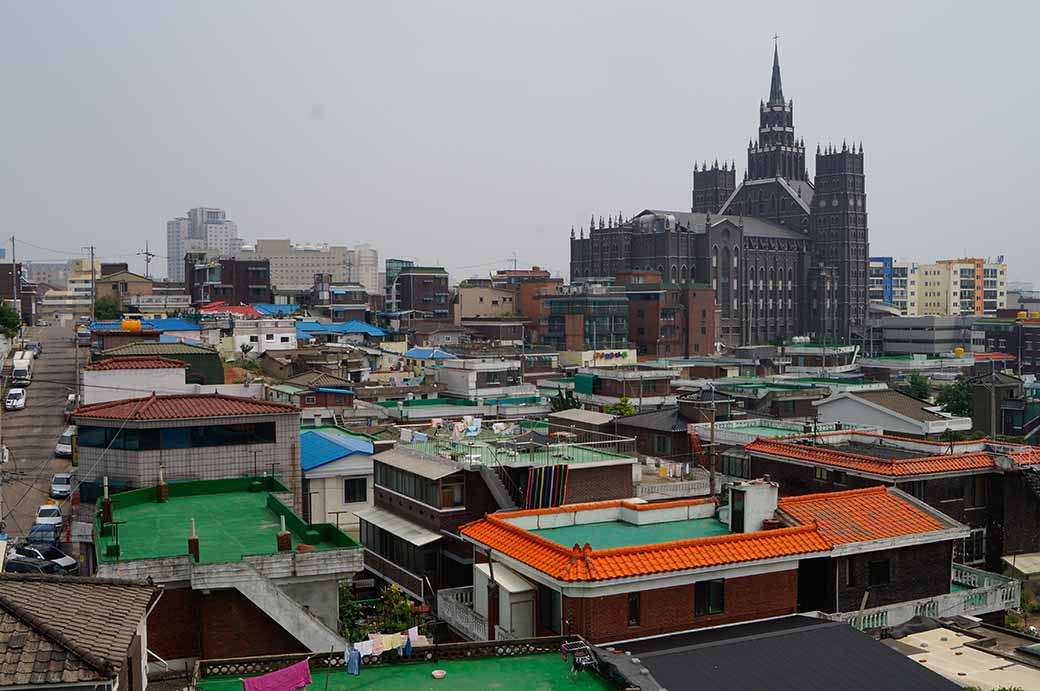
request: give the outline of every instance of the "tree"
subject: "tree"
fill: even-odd
[[[550,398],[550,404],[552,412],[559,412],[564,410],[580,408],[581,404],[574,396],[573,390],[559,390],[556,395]]]
[[[253,351],[253,346],[248,343],[241,343],[240,347],[243,357],[247,356],[249,352]]]
[[[638,411],[635,405],[633,405],[627,397],[621,397],[618,402],[604,407],[604,412],[622,417],[636,414]]]
[[[0,333],[8,338],[13,338],[17,336],[21,322],[18,314],[16,310],[3,303],[0,307]]]
[[[395,586],[391,585],[383,589],[372,624],[372,630],[387,633],[398,633],[406,630],[414,625],[414,617],[409,599],[402,591]]]
[[[963,379],[941,388],[936,400],[940,407],[946,412],[956,416],[968,417],[972,416],[973,408],[973,398],[971,385]]]
[[[118,299],[112,296],[104,296],[97,299],[94,304],[94,310],[95,318],[99,320],[116,320],[122,318],[122,312],[120,303]]]
[[[908,394],[916,399],[928,400],[930,396],[930,385],[927,378],[918,372],[913,372],[908,379]]]

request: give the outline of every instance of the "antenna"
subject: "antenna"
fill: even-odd
[[[150,278],[150,263],[155,254],[150,252],[147,240],[146,241],[146,246],[144,250],[136,253],[137,256],[144,256],[145,258],[146,270],[145,274],[146,278]]]

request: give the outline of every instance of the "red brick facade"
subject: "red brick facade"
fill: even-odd
[[[622,465],[587,468],[572,465],[568,473],[565,503],[570,504],[604,500],[628,498],[633,496],[632,465]]]
[[[724,587],[724,612],[717,614],[696,616],[694,609],[694,584],[640,591],[639,625],[629,626],[629,594],[625,593],[595,598],[563,598],[564,633],[577,633],[596,643],[628,639],[792,614],[797,612],[797,569],[787,571],[726,579]]]

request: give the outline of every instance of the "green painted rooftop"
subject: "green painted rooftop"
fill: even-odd
[[[616,688],[603,678],[591,672],[571,673],[571,663],[554,653],[524,656],[476,658],[457,660],[388,664],[374,666],[362,665],[358,676],[347,675],[343,669],[335,669],[328,673],[323,669],[312,669],[312,683],[304,688],[308,691],[353,691],[357,690],[390,691],[605,691]],[[207,677],[199,680],[198,691],[241,691],[243,683],[239,677]],[[447,674],[442,680],[434,680],[430,674],[436,669],[446,670]]]
[[[399,443],[399,446],[435,456],[449,457],[459,461],[478,462],[482,465],[494,465],[500,463],[530,465],[551,465],[569,463],[588,463],[617,461],[621,459],[631,460],[634,454],[613,453],[596,447],[571,444],[562,444],[546,448],[513,452],[507,448],[495,448],[478,438],[461,442],[455,442],[441,438],[423,442]]]
[[[271,477],[170,483],[168,502],[157,502],[155,487],[114,494],[112,500],[117,536],[112,534],[111,526],[102,526],[98,517],[95,527],[95,538],[99,560],[103,562],[138,560],[188,555],[187,542],[191,532],[191,518],[195,519],[200,548],[200,563],[240,562],[244,555],[277,553],[276,535],[280,528],[280,516],[285,515],[294,550],[299,543],[308,542],[318,551],[359,547],[358,543],[330,524],[307,524],[273,493],[287,491],[286,487]],[[116,543],[118,536],[119,556],[109,555],[109,546]]]
[[[775,427],[767,425],[750,425],[731,428],[730,431],[761,437],[781,437],[799,435],[805,433],[798,430]]]
[[[594,549],[605,549],[637,546],[729,534],[729,529],[725,524],[713,518],[698,518],[693,519],[638,525],[621,521],[612,521],[534,530],[530,532],[569,548],[576,544],[583,545],[587,543]]]

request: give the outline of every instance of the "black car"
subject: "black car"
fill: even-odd
[[[15,556],[8,559],[5,565],[5,571],[9,573],[61,574],[65,573],[58,565],[50,561],[37,559],[33,559]]]
[[[43,354],[43,346],[41,342],[26,342],[23,349],[33,353],[34,358],[38,358],[39,356]]]
[[[51,546],[24,544],[14,546],[12,557],[34,560],[45,561],[55,564],[63,573],[76,574],[79,570],[78,561],[63,552],[56,547]]]
[[[56,525],[47,525],[35,524],[30,529],[26,542],[31,545],[56,546],[60,540],[60,533],[61,527]]]

